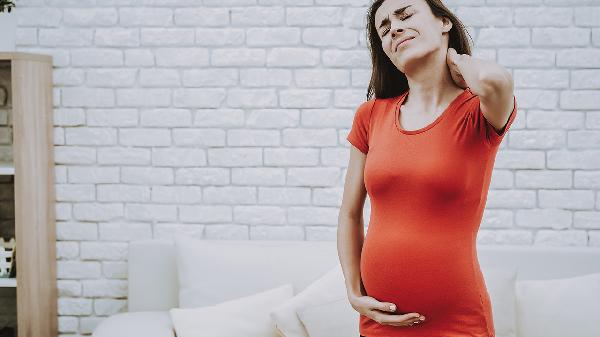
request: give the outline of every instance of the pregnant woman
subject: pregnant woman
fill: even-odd
[[[337,238],[338,253],[344,274],[349,302],[360,315],[358,336],[371,337],[495,337],[491,303],[477,256],[476,239],[485,206],[496,154],[501,142],[515,118],[517,109],[511,73],[494,62],[472,57],[466,30],[457,17],[440,0],[381,0],[373,2],[368,11],[367,30],[373,68],[366,101],[358,105],[347,140],[352,144],[340,211]],[[363,207],[367,193],[372,204],[366,237],[364,233]]]

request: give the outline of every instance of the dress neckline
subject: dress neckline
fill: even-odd
[[[421,133],[426,131],[432,128],[436,125],[451,111],[454,106],[460,102],[463,97],[467,95],[470,91],[469,87],[466,87],[461,93],[456,96],[436,119],[427,125],[418,129],[412,130],[406,130],[401,127],[399,118],[400,114],[401,106],[410,91],[406,90],[400,97],[396,103],[394,111],[395,118],[395,125],[397,130],[403,134],[412,135]]]

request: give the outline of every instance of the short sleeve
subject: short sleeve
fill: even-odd
[[[477,132],[489,145],[494,146],[498,146],[501,142],[508,131],[513,122],[516,117],[517,111],[517,105],[516,98],[513,94],[513,108],[511,112],[507,121],[499,133],[489,122],[488,122],[481,110],[480,101],[479,97],[475,95],[476,99],[474,101],[474,113],[475,117],[474,122],[477,129]]]
[[[355,113],[350,131],[346,138],[349,142],[365,154],[367,154],[369,149],[369,137],[370,121],[371,111],[374,103],[374,99],[366,101],[360,104]]]

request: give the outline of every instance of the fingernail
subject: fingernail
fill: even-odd
[[[390,305],[390,309],[391,311],[395,311],[396,309],[395,305]]]

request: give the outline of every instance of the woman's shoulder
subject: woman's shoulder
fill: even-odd
[[[366,102],[371,102],[370,104],[374,111],[381,111],[386,112],[394,109],[394,108],[401,99],[408,91],[404,91],[398,95],[390,97],[375,97]]]
[[[466,87],[461,94],[457,98],[455,103],[454,101],[454,110],[466,112],[470,110],[475,106],[479,104],[479,97],[471,91],[469,87]]]

